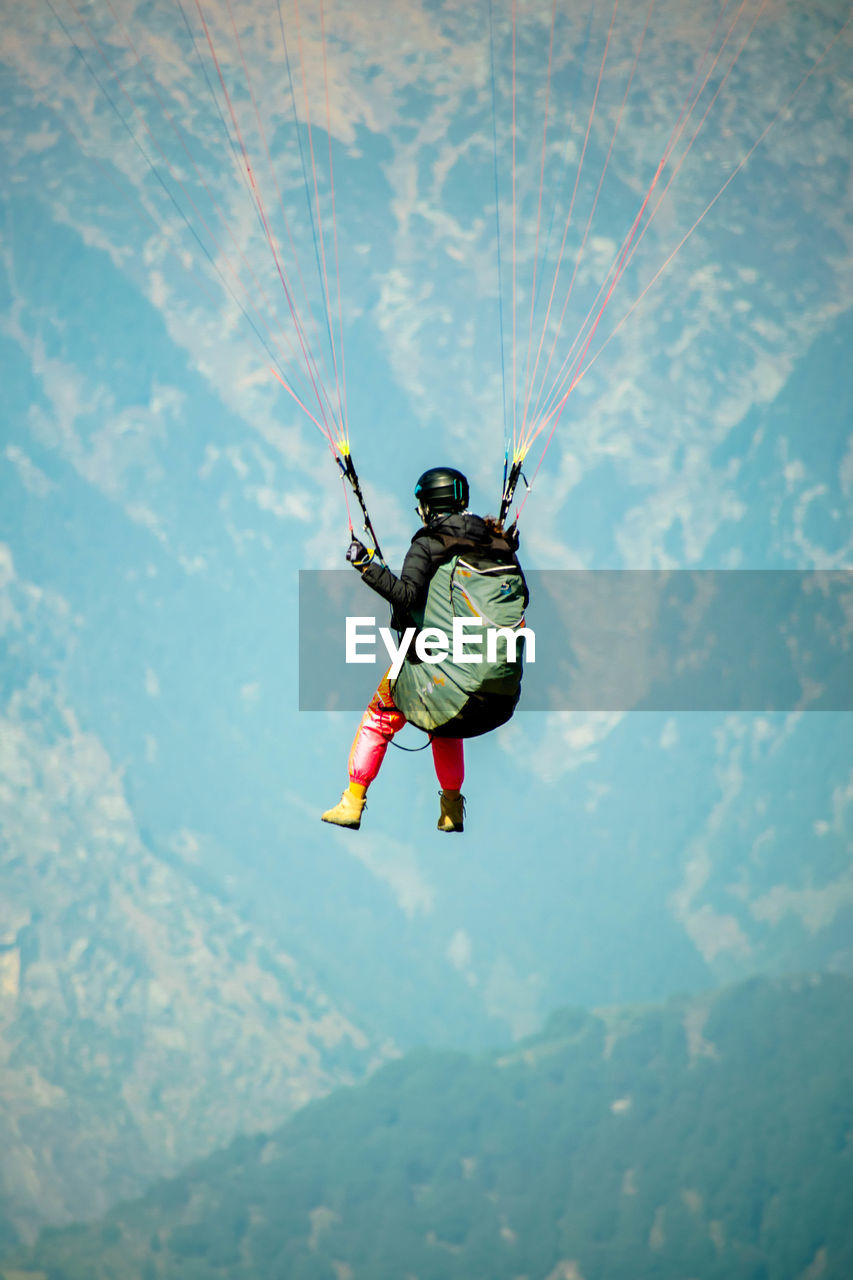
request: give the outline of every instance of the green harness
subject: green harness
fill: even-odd
[[[485,733],[509,720],[520,697],[523,662],[524,637],[516,637],[514,657],[507,636],[494,636],[494,657],[487,653],[487,629],[500,628],[514,634],[522,628],[528,595],[524,577],[518,565],[504,553],[497,564],[494,551],[465,548],[440,565],[432,577],[423,611],[412,617],[421,632],[436,627],[452,639],[454,619],[477,620],[479,625],[466,628],[466,640],[438,664],[418,661],[413,647],[392,687],[394,702],[407,720],[434,736],[469,737]],[[457,659],[469,655],[482,660],[468,663]]]

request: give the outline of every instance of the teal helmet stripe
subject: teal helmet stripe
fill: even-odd
[[[435,467],[423,473],[417,482],[414,490],[415,496],[428,514],[433,515],[449,514],[463,511],[467,507],[469,498],[469,487],[465,475],[452,467]]]

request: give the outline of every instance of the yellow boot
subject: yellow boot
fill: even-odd
[[[343,793],[339,803],[321,815],[322,821],[334,824],[345,828],[356,829],[360,828],[361,816],[366,803],[363,792],[361,796],[356,795],[349,786]]]
[[[444,789],[439,793],[440,799],[440,815],[437,825],[438,830],[444,832],[462,832],[464,828],[465,799],[461,792]]]

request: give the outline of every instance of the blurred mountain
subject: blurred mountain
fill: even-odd
[[[271,1134],[242,1139],[91,1226],[44,1233],[35,1249],[8,1262],[5,1277],[48,1276],[53,1280],[209,1280],[284,1276],[300,1280],[389,1280],[393,1277],[588,1280],[630,1276],[716,1280],[848,1280],[853,1271],[853,981],[839,975],[754,981],[724,991],[655,1007],[559,1012],[540,1034],[508,1050],[479,1057],[418,1050],[383,1068],[367,1082],[311,1104]]]
[[[30,1237],[37,1226],[100,1213],[119,1198],[137,1194],[149,1181],[228,1141],[235,1133],[279,1122],[294,1109],[341,1082],[359,1078],[385,1053],[333,1003],[312,971],[239,917],[193,861],[192,841],[158,854],[143,843],[126,802],[120,775],[47,681],[33,678],[8,701],[0,726],[0,876],[0,1235]]]
[[[9,5],[4,15],[0,143],[0,386],[0,1192],[5,1238],[97,1212],[244,1131],[277,1124],[294,1108],[392,1054],[424,1043],[478,1053],[534,1031],[553,1007],[647,1003],[760,975],[853,970],[853,717],[843,712],[526,715],[467,748],[465,839],[440,837],[431,757],[389,752],[358,836],[321,826],[317,815],[339,796],[356,717],[298,711],[297,571],[343,565],[349,527],[338,475],[313,427],[277,385],[260,346],[91,74],[99,62],[81,25],[45,6]],[[718,105],[621,284],[599,338],[606,342],[564,414],[521,524],[526,568],[837,568],[853,564],[853,330],[849,185],[851,65],[837,5],[784,3],[731,17],[758,23],[733,74],[718,67]],[[493,34],[468,5],[351,6],[335,32],[331,131],[339,198],[342,319],[353,446],[383,550],[399,566],[414,525],[412,484],[425,467],[450,460],[469,474],[476,507],[494,511],[504,457],[498,226],[510,227],[511,153],[519,159],[519,316],[503,315],[505,340],[538,292],[543,305],[573,187],[560,156],[579,150],[599,56],[610,50],[574,224],[579,234],[609,147],[647,5],[624,5],[611,42],[605,10],[561,5],[547,202],[537,200],[550,6],[527,6],[517,51],[506,6]],[[633,220],[720,14],[668,0],[656,8],[585,253],[567,245],[556,308],[578,276],[554,371]],[[252,201],[233,171],[192,31],[173,7],[135,7],[150,83],[103,6],[90,33],[123,59],[145,123],[184,173],[188,158],[150,92],[156,83],[289,330],[291,321]],[[301,266],[316,259],[295,167],[276,8],[235,1],[235,15],[288,179]],[[728,178],[735,179],[623,328],[619,319]],[[319,8],[305,5],[307,50],[319,57]],[[555,229],[536,273],[540,203]],[[787,100],[790,104],[740,173],[735,168]]]

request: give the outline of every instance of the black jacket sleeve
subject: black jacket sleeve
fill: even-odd
[[[363,579],[370,587],[391,604],[396,619],[409,618],[413,611],[424,605],[436,559],[443,549],[442,544],[419,531],[413,539],[404,561],[399,577],[395,576],[386,566],[372,562],[362,572]]]
[[[373,560],[362,571],[363,581],[392,605],[392,626],[399,631],[411,624],[413,614],[425,606],[431,578],[440,564],[458,551],[468,548],[495,555],[498,563],[505,562],[521,570],[514,552],[518,545],[517,536],[495,538],[480,517],[468,512],[448,516],[428,528],[419,529],[413,537],[399,576],[395,576],[386,566]]]

